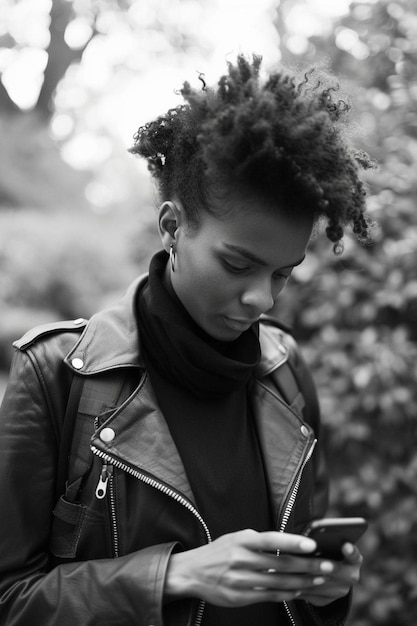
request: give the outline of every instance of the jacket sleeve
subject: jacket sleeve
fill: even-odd
[[[0,626],[32,626],[39,623],[43,626],[89,625],[112,626],[163,626],[162,599],[166,569],[172,550],[176,549],[175,542],[156,546],[114,559],[100,559],[59,565],[49,571],[49,540],[54,502],[57,461],[57,433],[51,411],[60,409],[53,404],[61,401],[49,395],[44,379],[45,373],[40,370],[35,359],[25,352],[16,352],[10,374],[10,380],[0,411],[0,500],[2,507],[0,518]]]

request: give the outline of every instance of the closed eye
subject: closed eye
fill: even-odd
[[[227,270],[233,273],[241,273],[249,271],[250,268],[247,266],[239,266],[232,263],[224,259],[223,258],[223,263]]]
[[[246,265],[242,266],[231,262],[223,258],[223,263],[227,270],[232,273],[238,274],[242,274],[250,271],[250,266]],[[287,281],[291,274],[284,274],[279,271],[277,271],[272,274],[273,280],[283,280]]]

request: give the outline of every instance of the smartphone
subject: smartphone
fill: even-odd
[[[365,531],[368,525],[366,520],[361,517],[353,517],[349,518],[327,518],[315,520],[310,523],[303,534],[315,540],[317,544],[317,550],[310,556],[326,558],[333,560],[343,560],[342,547],[345,543],[350,543],[355,544]]]

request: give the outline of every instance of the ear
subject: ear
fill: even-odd
[[[184,224],[184,212],[179,202],[177,201],[164,201],[159,209],[158,216],[158,229],[164,249],[169,252],[170,244],[174,243],[176,239],[176,231]]]

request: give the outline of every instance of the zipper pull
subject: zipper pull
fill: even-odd
[[[103,464],[98,484],[96,490],[95,494],[98,499],[102,499],[106,496],[108,481],[110,477],[113,473],[113,466],[103,461]]]

